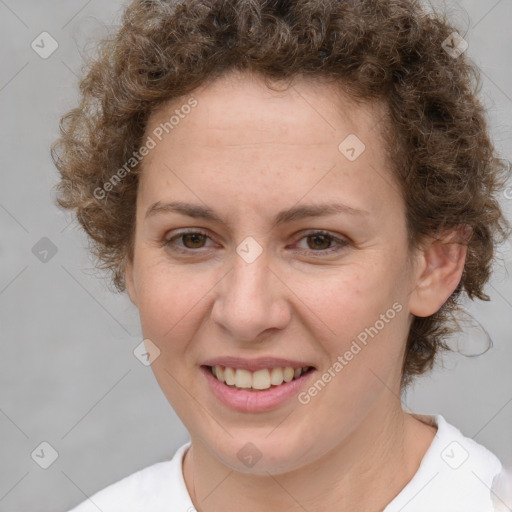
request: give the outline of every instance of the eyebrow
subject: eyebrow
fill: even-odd
[[[280,211],[274,218],[273,227],[283,224],[308,218],[324,216],[340,213],[352,215],[368,215],[369,211],[354,208],[344,204],[338,203],[327,203],[329,204],[311,205],[295,206],[289,209]],[[169,213],[177,213],[194,218],[199,218],[218,222],[225,225],[227,224],[224,220],[209,207],[178,201],[163,203],[159,201],[152,204],[147,210],[145,216],[146,219],[158,214]]]

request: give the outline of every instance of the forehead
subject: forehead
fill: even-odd
[[[287,88],[275,83],[275,90],[268,88],[262,78],[245,73],[233,73],[201,86],[189,95],[160,106],[149,119],[145,135],[155,138],[155,131],[168,127],[154,149],[144,158],[139,192],[160,200],[166,200],[165,195],[182,192],[223,202],[227,198],[232,203],[237,200],[247,205],[263,198],[295,203],[308,192],[313,202],[326,192],[344,197],[349,205],[354,198],[371,204],[376,211],[387,198],[381,184],[383,177],[388,184],[392,181],[386,168],[388,159],[381,141],[382,128],[379,123],[383,116],[382,106],[374,103],[357,104],[334,85],[313,79],[296,80]],[[364,150],[354,162],[343,154],[345,140],[356,141]],[[192,108],[181,108],[189,103],[191,97],[198,103]],[[175,124],[170,128],[169,119],[175,117]]]
[[[376,147],[382,132],[380,127],[384,106],[376,102],[357,103],[338,86],[321,78],[296,77],[289,86],[281,82],[272,82],[272,90],[267,86],[262,77],[248,72],[232,71],[221,77],[202,85],[190,94],[162,105],[150,117],[147,128],[147,133],[169,120],[169,114],[180,110],[192,96],[197,102],[191,113],[179,119],[179,124],[172,129],[172,145],[198,145],[215,148],[282,143],[300,145],[306,148],[313,145],[331,145],[342,140],[350,132]]]

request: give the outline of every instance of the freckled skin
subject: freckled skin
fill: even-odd
[[[308,510],[367,510],[383,508],[411,478],[436,431],[401,410],[399,385],[403,353],[412,314],[432,314],[448,297],[460,278],[461,264],[451,270],[454,278],[432,277],[449,265],[441,257],[430,267],[424,253],[408,255],[404,203],[393,180],[379,134],[380,112],[376,106],[357,107],[335,94],[329,86],[299,81],[287,91],[272,92],[253,76],[230,74],[192,93],[198,104],[145,158],[138,194],[134,260],[127,267],[127,289],[140,314],[144,337],[152,340],[162,353],[151,366],[163,392],[191,434],[192,446],[184,461],[185,482],[199,511],[276,509],[301,510],[296,500]],[[232,411],[215,399],[198,370],[202,361],[212,357],[230,355],[249,358],[271,356],[310,361],[319,379],[350,347],[359,334],[380,320],[385,325],[306,406],[295,399],[272,411],[249,414]],[[359,215],[340,213],[271,227],[276,212],[301,204],[322,204],[336,201],[367,212]],[[177,200],[212,208],[227,224],[169,213],[143,218],[150,204]],[[181,230],[194,228],[207,232],[207,239],[188,239],[189,253],[183,254],[161,243]],[[352,163],[337,148],[349,134],[355,134],[367,147]],[[320,254],[325,242],[306,235],[313,230],[328,231],[333,237],[350,241],[336,252]],[[237,245],[251,235],[264,251],[249,265],[236,252]],[[257,447],[262,458],[252,467],[245,466],[236,453],[249,441]],[[149,120],[147,134],[170,116],[185,100],[161,107]],[[403,308],[385,323],[381,318],[397,302]],[[286,494],[269,474],[275,475],[295,499]],[[186,250],[184,237],[176,239],[174,246]],[[228,475],[219,492],[211,492]],[[429,279],[426,270],[436,267]]]

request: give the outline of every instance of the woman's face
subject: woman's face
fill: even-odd
[[[382,112],[369,106],[357,107],[336,94],[329,85],[299,81],[286,92],[269,91],[259,79],[242,75],[227,75],[178,102],[160,108],[149,119],[145,141],[151,136],[138,190],[134,258],[127,271],[128,292],[140,311],[143,333],[151,353],[155,345],[160,352],[151,365],[162,390],[189,431],[193,442],[199,443],[218,460],[239,471],[258,473],[288,471],[320,458],[361,428],[376,428],[400,406],[399,389],[402,358],[410,321],[410,300],[415,274],[408,258],[404,203],[392,177],[380,137]],[[290,378],[288,368],[310,367],[309,371],[291,382],[270,385]],[[223,368],[223,376],[236,384],[221,383],[208,368],[217,364]]]

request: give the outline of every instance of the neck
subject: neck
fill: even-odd
[[[220,510],[227,512],[242,510],[253,512],[264,510],[288,510],[294,512],[332,510],[343,512],[357,510],[380,511],[398,494],[414,475],[437,430],[421,422],[403,411],[401,407],[390,412],[390,409],[377,410],[366,416],[352,433],[322,457],[303,467],[286,473],[262,475],[254,475],[236,472],[220,463],[200,441],[192,438],[192,444],[185,457],[183,467],[185,481],[193,502],[198,512],[208,512]]]

